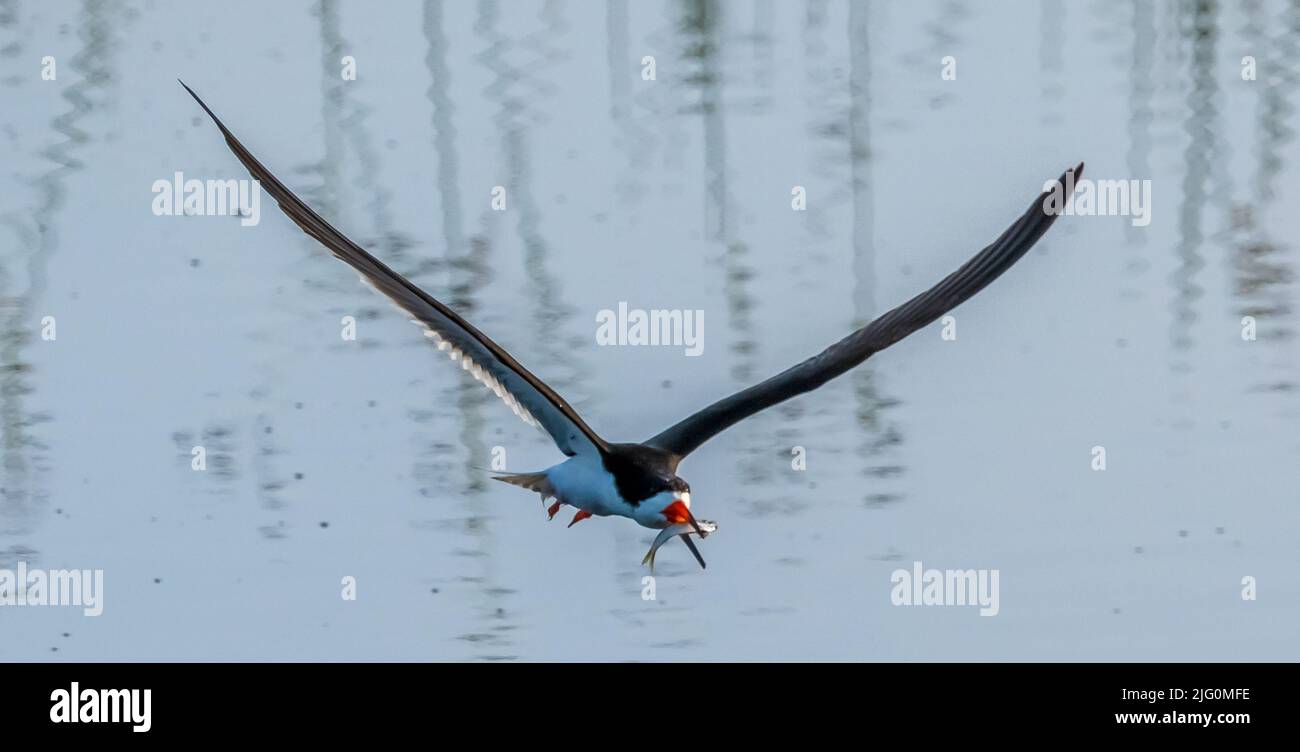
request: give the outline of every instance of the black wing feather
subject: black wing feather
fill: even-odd
[[[717,434],[743,419],[800,394],[814,390],[915,331],[931,323],[981,290],[1006,271],[1027,252],[1054,222],[1059,212],[1049,211],[1046,203],[1052,192],[1046,191],[1030,205],[1027,211],[996,240],[935,286],[883,315],[818,354],[760,383],[721,400],[686,418],[647,441],[648,445],[667,451],[680,459]],[[1081,163],[1058,178],[1062,186],[1071,186],[1082,175],[1083,167]]]
[[[541,425],[551,436],[561,451],[570,456],[587,451],[605,454],[609,447],[581,418],[562,397],[521,365],[504,349],[449,308],[382,263],[329,224],[294,194],[252,155],[192,89],[180,83],[208,114],[223,134],[230,149],[275,200],[286,215],[340,259],[356,269],[366,281],[415,318],[438,340],[440,349],[450,349],[454,360],[460,360],[462,367],[495,391],[527,422]]]

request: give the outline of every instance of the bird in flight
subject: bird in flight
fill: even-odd
[[[765,409],[819,387],[945,314],[987,286],[1020,259],[1049,228],[1063,208],[1049,203],[1054,189],[1043,192],[1003,234],[938,284],[888,312],[810,358],[762,382],[713,403],[640,443],[610,443],[595,433],[559,394],[456,312],[400,275],[342,234],[294,194],[245,147],[191,88],[180,82],[221,130],[230,149],[291,220],[426,329],[425,333],[464,370],[497,394],[525,422],[543,429],[567,459],[540,472],[507,474],[494,478],[542,494],[543,503],[551,498],[550,519],[566,504],[578,510],[569,526],[592,516],[622,516],[660,532],[642,561],[653,569],[656,551],[675,535],[681,538],[703,569],[705,562],[690,535],[706,537],[718,528],[715,523],[693,517],[689,484],[676,474],[680,462],[703,443],[738,422]],[[1061,175],[1055,190],[1074,185],[1083,172],[1083,163]]]

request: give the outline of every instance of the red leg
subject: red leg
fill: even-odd
[[[569,524],[568,527],[571,527],[575,524],[593,515],[585,510],[579,510],[576,514],[573,519]]]

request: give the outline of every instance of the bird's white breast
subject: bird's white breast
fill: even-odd
[[[557,498],[565,503],[599,516],[618,515],[631,517],[631,507],[623,502],[617,490],[612,474],[607,471],[598,457],[579,455],[547,470],[547,475],[557,493]]]

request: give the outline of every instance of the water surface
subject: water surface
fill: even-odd
[[[0,660],[1043,660],[1295,660],[1300,611],[1297,349],[1297,49],[1300,3],[756,2],[42,3],[0,2],[0,430],[3,443],[0,564],[105,570],[105,613],[92,619],[69,607],[0,609]],[[1147,228],[1120,217],[1065,217],[1011,273],[957,311],[958,339],[944,342],[937,323],[817,392],[753,417],[684,462],[697,512],[722,526],[704,545],[705,573],[675,543],[659,554],[655,601],[643,600],[641,557],[653,534],[619,519],[548,523],[536,496],[487,480],[498,447],[512,470],[542,469],[561,458],[550,442],[450,365],[406,321],[264,200],[260,225],[242,229],[235,218],[153,216],[151,184],[178,171],[205,179],[246,175],[175,78],[192,84],[267,165],[346,233],[476,323],[560,392],[609,440],[641,440],[708,402],[793,364],[942,277],[1003,230],[1046,180],[1083,158],[1093,178],[1151,179],[1155,204]],[[913,564],[1000,571],[1000,613],[890,605],[890,573]],[[687,358],[680,347],[597,347],[595,314],[618,306],[705,311],[705,354]],[[791,187],[807,189],[808,211],[791,211]],[[340,339],[341,317],[358,319],[358,340]],[[1258,80],[1241,80],[1242,56],[1257,58]],[[1242,316],[1257,318],[1258,340],[1242,341]],[[193,446],[207,449],[207,471],[190,470]],[[957,58],[957,80],[940,78],[942,57]],[[356,577],[357,600],[340,598],[342,577]],[[490,208],[496,185],[507,187],[507,211]],[[40,79],[45,55],[57,59],[57,80]],[[357,80],[340,77],[342,56],[357,60]],[[1091,469],[1093,446],[1106,447],[1106,471]],[[1245,576],[1257,578],[1258,600],[1241,599]],[[807,470],[792,469],[792,447],[806,449]],[[45,316],[57,320],[55,341],[40,337]],[[643,57],[655,57],[656,80],[643,80]]]

